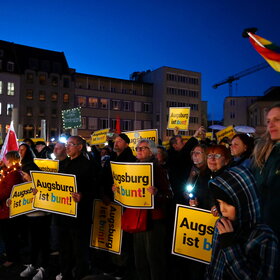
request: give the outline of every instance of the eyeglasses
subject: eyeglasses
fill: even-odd
[[[66,148],[67,146],[70,147],[81,145],[79,143],[77,144],[71,143],[70,141],[70,143],[66,143],[65,146]]]
[[[147,149],[151,149],[150,148],[146,146],[141,146],[143,147],[136,147],[136,151],[139,152],[137,151],[142,151]]]
[[[191,156],[196,155],[200,155],[204,153],[205,152],[197,151],[192,151],[191,154]]]
[[[215,159],[219,159],[224,155],[220,154],[208,154],[207,157],[208,159],[212,159],[210,158]]]

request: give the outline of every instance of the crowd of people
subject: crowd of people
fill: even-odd
[[[131,139],[124,133],[117,134],[112,142],[102,148],[95,146],[88,153],[86,140],[78,136],[70,136],[66,143],[56,143],[52,149],[43,142],[33,143],[29,138],[19,145],[19,151],[11,151],[7,153],[3,162],[0,180],[0,239],[5,257],[0,269],[11,270],[16,262],[23,262],[19,258],[21,251],[25,251],[25,265],[20,274],[21,278],[37,280],[44,279],[68,280],[93,279],[128,279],[143,280],[186,279],[194,280],[211,279],[280,279],[279,258],[280,218],[278,208],[280,200],[280,104],[276,104],[267,111],[267,131],[263,137],[256,139],[253,135],[237,134],[227,143],[218,143],[205,137],[205,129],[201,126],[188,141],[184,142],[182,136],[176,132],[170,139],[168,149],[161,145],[157,146],[152,140],[142,139],[137,144],[135,157],[129,145]],[[154,185],[146,189],[154,196],[155,202],[154,209],[124,209],[124,217],[134,211],[138,215],[144,215],[147,222],[143,230],[136,232],[123,231],[121,255],[94,249],[89,247],[91,230],[93,199],[100,199],[106,204],[114,201],[115,188],[111,170],[110,161],[121,162],[153,162]],[[30,171],[40,169],[34,162],[34,158],[51,158],[52,152],[59,161],[59,173],[76,175],[77,191],[72,196],[78,207],[77,218],[39,211],[9,219],[9,198],[13,186],[31,180]],[[172,239],[176,206],[178,204],[209,210],[215,216],[219,217],[216,223],[212,244],[212,255],[210,264],[206,264],[171,254]],[[59,253],[59,263],[55,276],[49,273],[49,257],[52,252]]]

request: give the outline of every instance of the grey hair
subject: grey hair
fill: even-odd
[[[137,146],[138,148],[140,144],[143,143],[147,143],[151,151],[154,156],[157,154],[157,147],[154,141],[149,139],[140,139],[137,144]]]

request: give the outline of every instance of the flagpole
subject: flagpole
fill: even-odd
[[[251,38],[260,46],[263,48],[265,48],[253,35],[249,32],[246,33],[251,37],[249,38]]]

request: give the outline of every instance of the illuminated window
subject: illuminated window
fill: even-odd
[[[14,105],[12,104],[7,104],[7,112],[6,112],[8,116],[11,115],[12,111],[14,107]]]
[[[115,110],[120,110],[121,109],[121,105],[120,100],[112,100],[112,109]]]
[[[63,103],[69,103],[69,100],[70,98],[68,93],[64,93],[66,94],[63,94]]]
[[[45,85],[46,83],[46,74],[40,74],[39,77],[39,82],[41,85]]]
[[[85,107],[86,107],[86,97],[84,96],[77,96],[76,98],[76,102],[78,106]]]
[[[27,89],[26,94],[26,99],[29,100],[33,100],[33,90],[31,89]]]
[[[44,91],[39,91],[39,100],[41,101],[45,101],[46,99],[46,92]]]
[[[51,94],[51,100],[52,102],[56,102],[58,99],[58,93],[54,92],[52,93]]]
[[[0,115],[2,115],[2,103],[0,101]]]
[[[26,110],[26,116],[31,117],[33,116],[33,108],[31,107],[27,107]]]
[[[101,98],[103,99],[100,99],[101,108],[103,109],[107,109],[108,107],[108,99],[107,99]]]
[[[98,108],[98,98],[93,97],[89,97],[88,99],[88,103],[89,107],[94,108]]]
[[[15,89],[14,88],[14,83],[12,82],[8,82],[7,85],[7,95],[13,96],[14,94]]]

